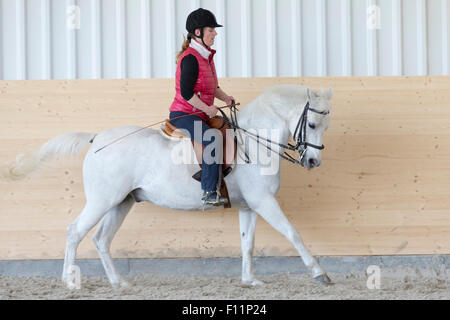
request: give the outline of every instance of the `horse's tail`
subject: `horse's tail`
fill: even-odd
[[[96,134],[95,133],[73,132],[62,134],[44,143],[39,150],[32,154],[28,154],[22,153],[18,154],[15,161],[8,165],[1,165],[0,169],[2,174],[6,179],[13,180],[18,180],[25,177],[40,167],[43,163],[52,159],[58,159],[64,156],[76,156],[92,141]]]

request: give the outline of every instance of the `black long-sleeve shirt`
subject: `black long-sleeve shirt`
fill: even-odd
[[[199,71],[199,67],[198,62],[195,56],[191,54],[189,54],[182,59],[180,69],[181,67],[180,85],[180,89],[182,97],[187,101],[193,97],[195,84],[197,80]]]
[[[180,89],[182,97],[187,101],[193,97],[194,93],[194,89],[198,76],[199,71],[199,67],[197,59],[193,54],[189,54],[182,59],[180,67],[181,71],[180,82]]]

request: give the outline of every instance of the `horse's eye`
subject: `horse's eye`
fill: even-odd
[[[316,127],[317,126],[313,123],[309,123],[309,127],[312,129],[315,129]]]

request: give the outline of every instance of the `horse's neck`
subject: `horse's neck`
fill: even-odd
[[[261,107],[255,100],[238,113],[237,118],[239,126],[244,129],[249,130],[255,130],[264,137],[268,138],[273,141],[284,144],[288,142],[290,135],[288,121],[275,112],[272,107],[268,106]],[[279,134],[272,134],[276,132]]]

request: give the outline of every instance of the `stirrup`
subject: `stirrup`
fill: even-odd
[[[203,203],[203,206],[207,205],[220,206],[225,204],[229,202],[228,201],[226,197],[222,197],[219,192],[215,191],[207,191],[209,192],[204,192],[202,199]]]

